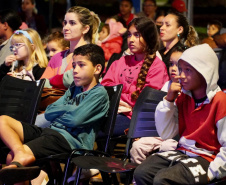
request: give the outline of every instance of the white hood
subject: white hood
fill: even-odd
[[[183,53],[179,60],[181,59],[185,61],[195,68],[205,79],[207,84],[206,94],[210,102],[212,98],[213,98],[217,91],[221,90],[219,86],[217,84],[219,76],[218,71],[219,62],[217,57],[215,53],[211,47],[207,44],[202,44],[190,48],[183,52]],[[191,93],[182,89],[184,93],[189,94],[191,97]]]

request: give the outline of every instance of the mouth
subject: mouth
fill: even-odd
[[[164,33],[160,33],[160,37],[163,37],[164,35]]]

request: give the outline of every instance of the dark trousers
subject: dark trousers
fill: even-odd
[[[191,158],[185,155],[179,151],[171,151],[176,153],[172,155],[164,156],[156,154],[150,156],[137,167],[134,173],[134,177],[137,185],[153,184],[156,185],[176,185],[199,184],[206,184],[208,181],[207,173],[209,165],[208,161],[201,157],[195,157]]]

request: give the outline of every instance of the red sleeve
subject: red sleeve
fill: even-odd
[[[59,75],[56,75],[52,78],[50,80],[50,84],[54,87],[52,88],[63,89],[68,89],[64,86],[63,81],[63,74]]]

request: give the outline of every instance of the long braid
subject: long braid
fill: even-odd
[[[137,30],[138,31],[145,42],[144,53],[145,54],[144,61],[140,70],[137,80],[136,91],[133,92],[131,96],[132,100],[136,100],[144,87],[146,80],[147,75],[150,68],[152,64],[156,57],[156,51],[158,50],[159,46],[159,42],[157,29],[155,23],[151,20],[147,18],[141,17],[143,18],[136,18],[131,21],[128,26],[129,29],[133,24]]]
[[[145,84],[146,77],[151,66],[156,56],[156,54],[150,55],[151,54],[147,54],[145,57],[145,58],[140,71],[138,75],[136,88],[137,90],[133,92],[131,96],[133,100],[136,100],[137,99]]]

